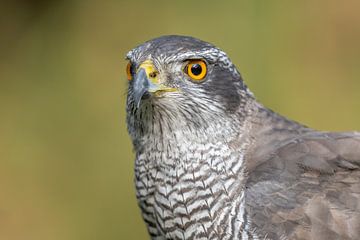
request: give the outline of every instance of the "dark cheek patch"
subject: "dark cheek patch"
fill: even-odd
[[[237,79],[227,70],[215,65],[211,69],[208,74],[205,80],[201,85],[206,90],[207,94],[213,98],[219,98],[223,101],[224,107],[227,111],[234,112],[239,107],[241,99],[237,90],[239,84],[234,84],[242,79]]]

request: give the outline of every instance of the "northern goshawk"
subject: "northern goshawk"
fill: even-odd
[[[360,134],[355,132],[341,133],[319,132],[281,116],[260,104],[244,83],[240,74],[224,52],[213,45],[191,37],[181,36],[164,36],[146,42],[130,51],[127,55],[129,62],[127,69],[128,79],[127,118],[128,130],[136,152],[135,177],[138,202],[152,239],[315,239],[319,240],[346,239],[360,239]]]

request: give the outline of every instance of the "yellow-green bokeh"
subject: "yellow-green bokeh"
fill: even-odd
[[[343,130],[360,129],[360,2],[355,0],[341,2],[333,0],[277,1],[103,1],[98,0],[32,1],[18,0],[0,4],[0,240],[35,240],[147,239],[147,234],[136,204],[133,182],[133,158],[132,147],[126,132],[125,115],[126,78],[124,57],[127,51],[146,40],[165,34],[191,35],[213,43],[225,50],[241,71],[249,87],[264,104],[291,118],[321,130]]]

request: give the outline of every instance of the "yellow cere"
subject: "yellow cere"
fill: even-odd
[[[154,83],[158,83],[157,80],[158,72],[151,60],[146,60],[140,65],[138,70],[137,71],[141,70],[139,69],[144,69],[149,80]]]
[[[161,82],[161,77],[158,70],[156,68],[151,60],[146,60],[141,64],[137,70],[137,73],[140,69],[144,69],[146,73],[146,75],[148,79],[153,85],[152,87],[148,89],[149,92],[154,93],[155,96],[160,96],[165,92],[174,92],[178,91],[178,89],[170,87],[167,86],[162,83]]]

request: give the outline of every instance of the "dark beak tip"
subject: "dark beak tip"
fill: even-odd
[[[150,99],[151,95],[148,91],[145,91],[141,97],[142,98],[140,98],[136,101],[136,105],[138,109],[139,108],[142,101],[145,100]]]
[[[146,90],[142,96],[141,100],[145,100],[150,98],[151,96],[150,92],[147,91]]]

